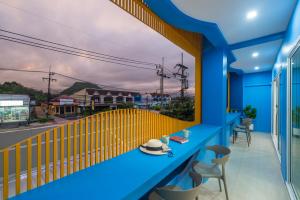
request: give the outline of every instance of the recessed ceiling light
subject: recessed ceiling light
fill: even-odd
[[[246,16],[248,20],[251,20],[257,17],[257,11],[256,10],[252,10],[248,12]]]
[[[258,66],[254,67],[254,70],[259,70],[260,68],[261,67]]]
[[[253,52],[252,55],[253,58],[255,58],[259,56],[259,53],[257,52]]]

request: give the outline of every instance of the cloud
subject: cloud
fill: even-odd
[[[161,63],[161,58],[165,56],[165,65],[173,71],[173,66],[181,60],[180,55],[182,50],[160,35],[109,1],[107,0],[96,0],[76,1],[69,0],[59,1],[47,0],[43,1],[35,0],[12,0],[4,2],[0,1],[0,23],[1,28],[34,36],[90,50],[112,55],[157,63]],[[43,70],[48,71],[50,64],[53,71],[96,83],[131,89],[141,89],[147,91],[154,91],[159,88],[159,79],[154,71],[137,69],[83,58],[15,44],[0,40],[0,66],[5,67],[32,70]],[[15,81],[20,82],[27,86],[45,90],[48,85],[42,82],[42,78],[46,74],[21,73],[0,71],[0,78],[1,82],[8,81]],[[184,55],[184,63],[189,67],[189,81],[193,86],[194,78],[194,58],[186,53]],[[61,90],[71,85],[74,81],[55,75],[57,82],[53,83],[53,89],[57,90]],[[178,80],[165,80],[166,91],[177,90],[181,87]],[[146,66],[154,69],[154,66]]]

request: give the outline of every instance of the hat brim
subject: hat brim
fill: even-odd
[[[159,151],[152,151],[148,150],[145,148],[141,146],[138,148],[144,153],[154,155],[164,155],[168,153],[169,152]],[[163,149],[165,146],[166,148],[166,144],[162,144]],[[148,144],[146,143],[144,144],[142,145],[145,146]]]

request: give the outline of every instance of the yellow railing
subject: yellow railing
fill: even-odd
[[[88,167],[117,156],[136,148],[147,141],[152,138],[159,138],[163,135],[170,134],[194,125],[194,122],[188,122],[176,119],[150,111],[133,109],[123,109],[100,113],[62,125],[56,128],[41,133],[1,150],[2,161],[2,196],[4,200],[9,197],[42,185]],[[22,182],[21,178],[26,179]]]

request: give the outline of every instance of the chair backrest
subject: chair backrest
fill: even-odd
[[[212,146],[207,146],[206,149],[209,150],[214,151],[216,155],[216,158],[218,158],[220,154],[221,155],[225,156],[231,153],[231,150],[229,148],[219,145],[214,145]]]
[[[199,194],[201,185],[198,185],[198,186],[188,190],[174,190],[163,188],[159,188],[158,187],[157,192],[163,199],[168,200],[195,200]]]
[[[214,163],[222,166],[222,173],[224,176],[225,172],[225,165],[229,159],[229,154],[230,156],[231,150],[228,148],[223,146],[217,145],[212,145],[214,146],[209,146],[205,148],[207,149],[215,152],[216,158],[214,159],[212,159],[212,163]]]

